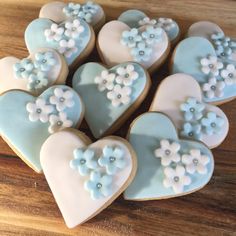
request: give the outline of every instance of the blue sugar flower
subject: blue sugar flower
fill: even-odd
[[[142,32],[142,36],[146,42],[148,44],[152,44],[156,42],[158,42],[162,39],[161,38],[163,31],[162,29],[158,27],[156,28],[152,26],[148,26],[144,32]]]
[[[112,182],[112,176],[108,175],[102,175],[102,174],[98,172],[92,171],[90,175],[90,179],[89,180],[85,182],[84,186],[86,190],[90,192],[90,195],[93,200],[94,200],[109,196],[112,192],[111,184]]]
[[[195,120],[199,120],[203,115],[202,113],[205,108],[205,105],[197,100],[196,98],[189,97],[186,102],[180,105],[180,110],[184,112],[184,116],[186,121]]]
[[[86,149],[84,152],[82,149],[78,148],[79,149],[75,149],[73,153],[74,157],[74,159],[70,161],[70,167],[73,169],[77,169],[82,176],[88,175],[91,172],[89,171],[98,167],[97,163],[94,159],[94,151],[90,149]]]
[[[136,46],[136,43],[140,42],[142,39],[141,35],[139,35],[139,33],[138,29],[134,28],[133,28],[129,31],[125,31],[122,33],[122,37],[120,42],[121,42],[122,45],[127,46],[130,48],[132,48]]]
[[[94,4],[94,3],[90,1],[88,2],[82,6],[83,11],[87,13],[91,13],[92,15],[96,13],[98,9],[98,5]]]
[[[98,160],[99,165],[106,168],[106,172],[110,175],[111,175],[115,174],[118,170],[124,168],[126,163],[124,159],[124,152],[121,148],[117,147],[113,149],[112,147],[106,146],[103,149],[103,154]]]
[[[152,52],[152,49],[146,45],[145,44],[144,42],[139,42],[141,43],[138,43],[137,47],[136,47],[131,50],[131,54],[134,58],[135,61],[139,62],[144,61],[148,61]]]
[[[31,74],[28,79],[27,89],[28,88],[30,90],[39,90],[43,88],[47,87],[48,83],[49,82],[47,77],[46,77],[45,73],[40,71],[36,74]]]
[[[207,117],[202,118],[201,123],[204,128],[204,133],[205,131],[207,135],[217,134],[221,131],[222,127],[224,124],[224,119],[216,115],[216,113],[212,112],[208,112],[206,116]]]
[[[199,140],[201,137],[201,125],[197,124],[185,123],[183,125],[183,129],[181,130],[180,135],[183,137],[194,139],[195,139]]]
[[[68,3],[63,9],[63,13],[67,14],[65,15],[69,17],[74,17],[78,16],[79,12],[81,8],[81,5],[79,4],[72,3]]]
[[[34,66],[31,60],[26,58],[24,59],[22,59],[19,63],[15,63],[13,66],[14,73],[16,78],[22,78],[27,79],[30,75],[32,72],[34,68]]]
[[[92,21],[92,14],[89,12],[80,11],[78,14],[78,17],[84,20],[88,23],[91,23]]]
[[[54,66],[56,64],[56,60],[54,56],[53,52],[49,51],[47,52],[39,52],[35,54],[35,63],[34,61],[35,68],[38,68],[43,71],[49,71],[53,65]]]

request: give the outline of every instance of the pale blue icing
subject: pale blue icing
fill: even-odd
[[[58,42],[48,42],[43,32],[47,29],[51,27],[52,21],[48,19],[42,18],[38,18],[40,19],[36,19],[29,24],[26,29],[25,34],[25,39],[26,45],[28,49],[30,52],[34,52],[38,50],[40,48],[50,48],[57,49],[58,45]],[[71,65],[84,50],[88,44],[91,38],[91,32],[89,26],[85,21],[81,20],[80,19],[81,24],[84,28],[84,31],[80,34],[79,38],[75,40],[76,42],[76,47],[78,48],[77,52],[72,54],[71,57],[67,58],[65,57],[66,60],[68,65]]]
[[[41,147],[44,142],[50,135],[48,131],[49,123],[43,123],[39,121],[33,122],[29,121],[29,114],[26,108],[26,104],[30,102],[34,102],[36,98],[22,91],[18,90],[12,90],[7,92],[0,96],[0,133],[2,136],[7,138],[21,156],[22,156],[39,172],[42,170],[39,157]],[[69,87],[62,85],[53,86],[48,89],[42,93],[39,97],[43,98],[47,101],[49,101],[49,97],[53,95],[54,88],[61,88],[65,90],[70,90],[74,93],[73,99],[75,102],[74,106],[70,108],[66,108],[63,112],[67,113],[67,118],[73,121],[73,127],[77,127],[76,126],[81,117],[82,111],[82,103],[79,97],[75,91]],[[53,113],[55,113],[56,109]]]
[[[116,69],[121,66],[125,66],[131,63],[139,74],[139,77],[133,82],[131,100],[129,104],[117,107],[113,107],[111,103],[107,98],[105,92],[98,91],[97,86],[94,81],[95,77],[101,74],[102,71],[107,69],[100,64],[91,62],[84,65],[79,68],[74,75],[72,84],[74,89],[80,94],[85,105],[85,118],[94,136],[97,138],[100,136],[110,128],[118,118],[125,114],[126,110],[131,106],[142,93],[147,81],[146,74],[143,68],[139,65],[133,62],[129,62],[118,65],[114,67],[109,70],[111,72],[115,72]]]
[[[207,82],[208,78],[208,75],[205,75],[201,70],[201,66],[200,62],[201,58],[205,58],[209,55],[217,56],[215,50],[212,44],[206,39],[202,37],[189,37],[180,42],[177,46],[173,55],[173,60],[172,74],[179,73],[184,73],[189,74],[195,78],[199,83],[200,85]],[[204,96],[203,97],[204,102],[212,103],[229,99],[236,96],[236,84],[234,85],[224,87],[224,93],[223,97],[215,97],[211,99]]]
[[[146,17],[148,17],[145,13],[139,10],[132,9],[124,12],[118,17],[118,20],[123,22],[129,26],[131,28],[140,28],[139,21]],[[179,33],[179,28],[178,24],[174,21],[173,22],[175,25],[175,27],[168,31],[166,31],[167,34],[170,40],[171,41],[175,40]]]
[[[198,189],[204,186],[210,179],[212,175],[214,167],[214,160],[211,151],[206,146],[201,143],[183,140],[181,142],[178,138],[176,130],[170,119],[162,113],[154,112],[148,112],[137,118],[131,127],[130,133],[128,139],[137,154],[138,163],[138,167],[136,175],[133,181],[124,193],[124,197],[128,199],[151,199],[171,197],[175,194],[172,188],[165,188],[163,185],[164,176],[160,160],[154,156],[154,150],[158,147],[161,139],[166,139],[178,142],[181,146],[181,154],[186,153],[193,148],[200,149],[202,153],[210,157],[210,161],[207,165],[207,174],[201,175],[196,173],[191,175],[192,183],[189,185],[184,187],[184,194],[189,193],[195,189]]]

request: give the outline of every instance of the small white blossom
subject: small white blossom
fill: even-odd
[[[100,76],[96,76],[95,79],[95,83],[98,84],[98,89],[99,91],[103,91],[107,89],[110,90],[112,90],[114,87],[115,74],[114,73],[110,73],[106,70],[102,71]]]
[[[144,17],[143,19],[138,22],[140,26],[149,25],[154,25],[158,22],[154,19],[150,19],[149,17]]]
[[[236,69],[234,65],[232,64],[228,64],[225,70],[224,68],[221,72],[221,76],[224,80],[227,85],[229,85],[236,84]]]
[[[176,27],[175,23],[174,22],[171,18],[158,18],[157,22],[157,26],[162,28],[166,31],[170,31],[171,29]]]
[[[66,22],[65,25],[66,31],[65,29],[65,34],[67,37],[75,39],[78,38],[79,35],[84,31],[84,27],[81,25],[79,20],[77,19],[76,19],[71,22]]]
[[[58,51],[62,54],[67,58],[69,58],[75,53],[78,51],[78,48],[75,46],[76,44],[75,40],[70,38],[71,39],[65,40],[67,39],[64,39],[59,42],[59,46]]]
[[[60,26],[55,23],[53,23],[50,28],[51,29],[46,29],[44,32],[44,34],[46,38],[47,41],[60,41],[64,32],[64,28],[62,27],[58,27]]]
[[[209,56],[206,58],[202,58],[200,61],[202,67],[201,68],[201,69],[203,73],[208,75],[209,74],[216,76],[220,75],[219,74],[219,70],[223,68],[223,63],[217,60],[219,59],[215,56]]]
[[[224,94],[223,90],[225,86],[225,83],[222,81],[217,81],[216,78],[210,78],[206,84],[205,82],[202,86],[202,90],[205,92],[206,96],[207,97],[211,99],[211,98],[218,97],[222,97]]]

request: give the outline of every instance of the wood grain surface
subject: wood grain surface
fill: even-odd
[[[221,106],[222,110],[227,114],[230,124],[230,131],[228,137],[221,146],[213,150],[215,161],[215,169],[213,177],[208,185],[198,192],[180,198],[158,201],[136,202],[122,200],[122,196],[109,207],[90,221],[71,230],[67,229],[61,215],[43,175],[36,174],[19,159],[10,149],[4,141],[0,139],[0,235],[20,235],[29,236],[36,235],[40,236],[55,235],[138,235],[236,235],[236,109],[236,100]],[[226,34],[236,38],[236,0],[230,0],[147,0],[132,0],[128,1],[122,0],[97,0],[103,6],[107,15],[107,20],[116,19],[122,11],[132,8],[140,9],[152,16],[161,16],[172,17],[180,24],[183,34],[192,23],[199,20],[207,20],[214,21],[222,27]],[[28,56],[24,41],[24,31],[26,27],[33,19],[37,18],[40,8],[47,0],[0,0],[0,57],[12,55],[20,58]],[[161,79],[168,75],[167,63],[152,76],[153,85],[147,98],[139,109],[116,134],[124,137],[131,121],[140,114],[148,110],[155,91]],[[99,61],[95,51],[87,61]],[[92,136],[84,122],[81,128],[87,135]]]

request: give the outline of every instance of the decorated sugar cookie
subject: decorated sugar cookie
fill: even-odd
[[[83,4],[75,3],[71,2],[67,3],[54,1],[46,4],[41,8],[39,15],[40,18],[45,18],[50,19],[56,23],[60,23],[66,20],[71,19],[75,19],[80,18],[84,20],[93,27],[95,31],[98,31],[105,22],[105,14],[101,6],[91,1],[89,1]]]
[[[137,169],[136,156],[130,144],[125,140],[119,137],[111,136],[99,140],[92,144],[86,136],[78,131],[72,129],[68,129],[56,133],[52,135],[46,140],[41,149],[40,155],[40,159],[44,173],[61,212],[68,227],[72,228],[94,217],[113,202],[127,187],[133,179]]]
[[[196,36],[201,37],[203,37],[209,40],[215,48],[217,56],[222,60],[230,64],[231,63],[235,65],[236,65],[236,40],[231,38],[230,37],[225,35],[222,29],[216,24],[212,22],[206,21],[200,21],[191,25],[188,31],[188,37]]]
[[[161,113],[155,112],[148,112],[138,117],[131,125],[128,135],[128,140],[133,147],[137,155],[138,163],[138,167],[136,175],[133,181],[127,189],[124,194],[125,199],[130,200],[151,200],[175,197],[185,195],[197,191],[206,185],[209,181],[213,173],[214,165],[214,160],[211,151],[201,142],[182,139],[179,139],[175,126],[167,116]]]
[[[183,73],[188,74],[194,77],[199,84],[201,88],[203,96],[203,101],[208,103],[219,104],[232,100],[236,97],[236,64],[232,61],[227,61],[218,56],[215,49],[210,41],[202,37],[189,37],[180,42],[176,47],[173,53],[171,61],[172,73]]]
[[[129,61],[139,62],[142,66],[150,72],[152,72],[160,66],[165,60],[168,55],[170,48],[169,40],[167,34],[161,27],[157,27],[152,25],[144,25],[136,28],[132,28],[128,25],[120,21],[111,21],[104,25],[98,34],[98,38],[97,43],[98,51],[102,60],[106,65],[111,66]]]
[[[79,63],[89,55],[93,48],[95,43],[95,39],[94,32],[91,26],[82,19],[68,19],[60,23],[56,23],[49,19],[43,18],[38,18],[31,22],[27,27],[25,33],[25,39],[26,45],[30,53],[34,53],[36,51],[40,48],[51,48],[56,50],[65,57],[67,64],[72,68],[79,64]]]
[[[0,60],[0,94],[6,91],[13,89],[18,89],[27,91],[33,95],[37,95],[41,93],[46,89],[54,84],[64,84],[68,73],[68,67],[64,57],[63,57],[53,49],[41,49],[36,52],[30,55],[28,58],[20,59],[13,57],[5,57]]]
[[[78,94],[72,88],[62,85],[56,85],[58,86],[53,86],[44,91],[40,96],[35,97],[26,92],[19,90],[13,90],[3,93],[0,97],[0,133],[2,137],[23,161],[36,171],[40,173],[42,169],[40,164],[39,155],[41,146],[46,139],[52,134],[64,128],[71,127],[78,127],[81,121],[82,121],[84,110],[83,104]]]
[[[202,141],[204,143],[210,148],[214,148],[221,144],[228,134],[229,126],[227,117],[221,109],[213,105],[207,104],[202,101],[202,95],[200,87],[194,78],[188,75],[179,73],[180,74],[175,74],[168,77],[163,80],[158,88],[150,108],[150,111],[158,111],[168,115],[173,122],[177,130],[180,137],[190,139]]]
[[[127,24],[129,27],[134,28],[139,28],[140,26],[149,25],[157,27],[161,27],[166,33],[170,39],[171,43],[173,43],[177,42],[180,35],[180,30],[178,25],[177,22],[170,18],[162,17],[157,18],[153,19],[149,18],[145,13],[139,10],[133,10],[135,9],[131,10],[128,10],[124,12],[119,16],[118,20],[123,22]]]
[[[98,63],[89,63],[85,64],[79,68],[74,75],[73,80],[73,88],[80,94],[85,105],[85,118],[87,123],[93,134],[97,138],[106,135],[111,134],[117,130],[134,111],[144,99],[150,87],[150,81],[148,73],[137,63],[128,62],[114,66],[110,70]]]

